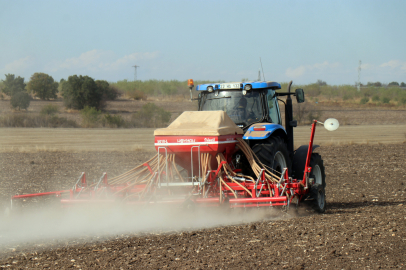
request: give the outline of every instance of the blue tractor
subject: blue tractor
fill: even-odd
[[[275,91],[281,89],[281,85],[277,82],[265,81],[252,81],[248,82],[216,83],[199,85],[195,88],[198,92],[198,111],[204,111],[223,110],[245,133],[243,138],[263,164],[282,174],[283,168],[288,168],[289,176],[295,178],[302,178],[305,166],[306,157],[308,150],[308,145],[303,145],[294,150],[294,141],[293,128],[297,126],[297,121],[293,119],[292,95],[298,103],[305,102],[304,89],[297,89],[291,93],[292,80],[288,85],[287,92]],[[310,176],[315,188],[322,188],[324,194],[325,182],[325,169],[320,155],[312,152],[310,164],[312,171]],[[240,166],[244,174],[250,174],[251,167],[243,165],[248,163],[242,153],[237,153],[233,161],[236,167]],[[285,111],[285,127],[282,126],[282,120],[280,111],[279,102],[284,103]],[[324,212],[325,204],[316,206],[316,211]],[[189,80],[189,89],[193,89],[193,81]],[[285,96],[285,101],[279,98]]]

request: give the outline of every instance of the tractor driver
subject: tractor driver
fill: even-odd
[[[241,97],[236,105],[232,114],[235,118],[232,120],[237,123],[244,123],[248,125],[254,122],[258,121],[258,117],[254,111],[250,110],[247,108],[248,104],[248,102],[247,98],[243,97]],[[254,105],[255,103],[257,101],[254,101]]]
[[[236,106],[236,109],[234,115],[237,117],[238,121],[236,121],[241,123],[246,122],[246,114],[247,114],[246,110],[247,104],[247,100],[245,97],[241,97]]]

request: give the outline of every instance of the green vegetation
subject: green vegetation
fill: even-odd
[[[31,98],[29,94],[28,93],[24,91],[20,91],[13,94],[10,101],[11,106],[16,109],[17,108],[18,110],[25,109],[25,110],[29,107]]]
[[[121,94],[121,93],[116,87],[110,86],[108,82],[104,80],[96,80],[95,83],[102,93],[102,101],[104,102],[108,100],[114,100],[118,98]]]
[[[360,100],[360,104],[365,104],[369,102],[369,97],[365,97]]]
[[[66,119],[65,117],[60,117],[53,115],[32,115],[24,113],[18,113],[16,114],[8,114],[0,116],[0,127],[24,127],[28,128],[43,127],[50,127],[54,128],[58,127],[65,128],[75,128],[79,126],[75,121]]]
[[[84,127],[90,128],[92,127],[96,127],[98,123],[101,113],[102,112],[96,109],[97,108],[85,106],[83,110],[81,110],[82,120],[83,120],[82,125]]]
[[[157,106],[153,103],[147,103],[142,107],[140,111],[133,115],[132,120],[133,123],[135,127],[146,127],[153,128],[162,127],[166,126],[169,122],[171,118],[171,113]]]
[[[54,115],[58,113],[59,111],[59,107],[55,105],[51,104],[50,104],[43,106],[41,109],[40,114],[43,115]]]
[[[100,111],[95,108],[86,106],[81,112],[82,118],[82,127],[89,128],[99,127],[118,128],[152,128],[163,127],[167,126],[171,118],[171,113],[159,107],[153,103],[148,103],[143,106],[139,112],[133,114],[129,120],[125,120],[121,115],[112,115],[108,113],[102,116],[102,111]]]
[[[31,77],[29,82],[27,86],[29,90],[35,94],[38,97],[43,100],[48,100],[52,98],[57,98],[58,88],[58,83],[53,81],[55,80],[52,77],[47,74],[43,73],[34,73]]]
[[[98,110],[102,109],[105,105],[106,100],[113,100],[117,98],[120,94],[119,90],[115,87],[111,87],[107,81],[101,80],[96,81],[92,78],[88,76],[81,76],[74,75],[69,77],[67,81],[61,79],[61,92],[64,99],[65,106],[68,108],[78,109],[81,110],[86,106],[94,108]]]
[[[62,95],[64,99],[65,107],[70,108],[82,110],[85,106],[92,107],[97,109],[101,109],[102,103],[103,90],[97,86],[96,82],[92,78],[88,76],[80,76],[74,75],[69,77],[67,81],[62,82]]]
[[[401,83],[393,82],[388,85],[384,85],[379,82],[370,82],[366,85],[361,86],[361,90],[358,92],[357,87],[350,85],[337,85],[339,86],[328,85],[325,81],[319,80],[315,83],[306,85],[294,85],[292,89],[304,88],[306,97],[310,100],[315,100],[316,98],[321,101],[343,101],[347,103],[368,104],[371,100],[375,103],[381,101],[384,96],[392,100],[399,100],[406,95],[406,90],[400,87],[406,87],[406,83]],[[179,81],[175,80],[167,81],[152,80],[144,81],[132,81],[123,80],[111,84],[124,93],[126,97],[138,100],[146,100],[147,97],[180,95],[187,99],[189,98],[189,89],[187,85],[187,81]],[[195,81],[195,85],[207,83],[220,82],[224,81]],[[288,83],[281,83],[282,88],[281,91],[286,91]],[[369,98],[368,102],[362,103],[367,99],[360,100],[364,98]],[[248,80],[246,77],[242,80]],[[194,96],[197,96],[195,92],[194,90]]]
[[[382,102],[382,104],[389,104],[391,100],[398,101],[402,100],[403,97],[406,97],[406,89],[396,86],[383,86],[378,82],[376,83],[369,83],[368,86],[362,86],[358,93],[357,87],[348,85],[333,86],[329,85],[321,85],[317,83],[306,85],[294,85],[291,89],[303,88],[305,92],[306,97],[310,100],[317,98],[322,101],[337,101],[341,100],[347,103],[367,104],[370,100],[374,103]],[[287,91],[287,83],[283,83],[281,91]],[[399,102],[397,103],[400,105],[403,103]]]
[[[166,96],[177,95],[183,95],[188,98],[189,94],[189,89],[186,81],[171,80],[171,81],[156,80],[138,81],[130,81],[125,80],[110,84],[115,87],[124,93],[129,97],[138,100],[142,99],[146,99],[146,96],[158,96],[162,95]],[[194,81],[195,85],[207,83],[220,82],[224,81]]]
[[[121,115],[115,115],[105,114],[101,121],[103,127],[114,128],[120,128],[129,126],[127,122],[125,121]]]
[[[19,110],[22,109],[27,109],[29,106],[31,98],[30,95],[26,92],[25,88],[26,84],[24,83],[24,79],[19,76],[16,78],[14,74],[6,74],[6,80],[2,80],[2,92],[6,94],[11,97],[10,103],[12,107]],[[1,99],[4,99],[4,96],[2,95]]]
[[[383,105],[384,104],[388,104],[390,102],[390,98],[386,97],[383,97],[382,100]]]
[[[13,96],[16,93],[25,91],[25,87],[26,85],[24,82],[24,78],[23,78],[19,76],[16,78],[14,74],[6,74],[5,76],[6,78],[7,79],[2,81],[3,86],[2,87],[2,92],[9,96]]]

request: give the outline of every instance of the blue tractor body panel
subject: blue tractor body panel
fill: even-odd
[[[235,89],[239,89],[243,90],[244,89],[246,85],[251,85],[253,90],[256,89],[281,89],[281,85],[279,83],[270,81],[253,81],[249,82],[241,82],[225,83],[221,83],[205,84],[197,85],[196,90],[197,91],[207,91],[209,87],[213,90],[222,90]]]
[[[283,126],[279,125],[280,124],[268,123],[257,123],[248,128],[247,132],[244,134],[243,139],[246,140],[261,140],[269,138],[274,132],[279,130],[283,132],[286,136],[286,131]],[[263,127],[266,129],[264,130],[254,130],[255,127]]]

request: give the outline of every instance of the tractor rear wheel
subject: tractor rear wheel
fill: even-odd
[[[268,139],[267,143],[259,144],[254,145],[252,149],[261,162],[265,165],[282,174],[283,168],[288,168],[289,173],[291,170],[291,163],[286,145],[283,140],[279,137],[272,137]]]

